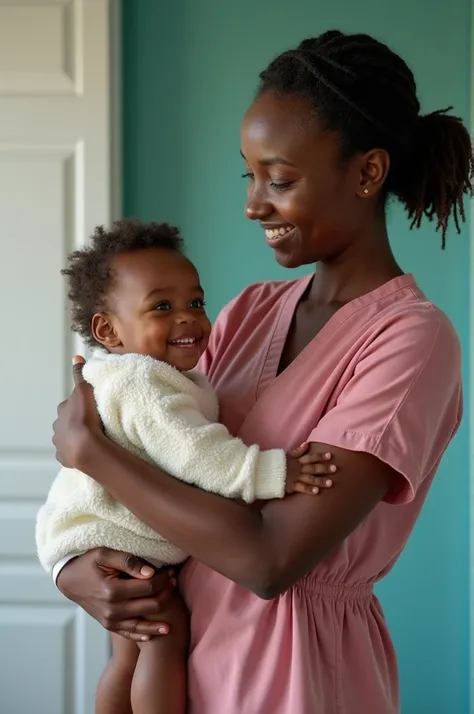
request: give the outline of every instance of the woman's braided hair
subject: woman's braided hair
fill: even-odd
[[[304,40],[296,49],[287,51],[275,58],[260,76],[259,94],[267,90],[304,96],[312,103],[325,128],[337,132],[341,138],[343,159],[374,148],[384,149],[390,154],[391,164],[385,187],[385,196],[392,193],[403,203],[411,220],[411,227],[419,227],[423,217],[436,218],[436,229],[441,231],[443,249],[449,220],[453,218],[456,229],[460,233],[460,222],[465,220],[464,194],[472,195],[474,166],[471,138],[461,119],[448,113],[451,107],[421,116],[414,75],[404,61],[384,44],[366,34],[347,34],[337,31],[329,31],[317,37]]]

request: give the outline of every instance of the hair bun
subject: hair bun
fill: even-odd
[[[428,114],[420,115],[413,136],[412,146],[413,146],[412,160],[418,163],[425,162],[432,151],[439,151],[444,142],[446,133],[451,131],[450,130],[461,121],[457,118],[446,114],[453,108],[449,107],[445,109],[437,110]]]
[[[437,217],[437,228],[442,230],[442,246],[444,249],[448,218],[452,214],[457,231],[460,232],[460,221],[465,219],[463,200],[463,194],[472,195],[472,181],[474,170],[471,141],[469,134],[460,117],[446,114],[453,108],[449,107],[419,117],[418,126],[413,139],[413,150],[404,169],[403,179],[395,192],[405,205],[412,220],[412,226],[418,227],[424,214],[430,219]]]
[[[451,156],[457,155],[459,160],[464,151],[466,160],[470,154],[469,148],[470,144],[466,141],[467,131],[460,117],[448,114],[454,107],[450,107],[419,116],[418,128],[414,137],[415,143],[414,154],[425,159],[434,152],[440,157],[444,154],[446,161],[452,151]],[[465,174],[465,168],[461,166],[464,162],[458,160],[453,163],[452,170],[456,173]],[[437,165],[441,165],[438,160]]]
[[[454,123],[458,124],[461,120],[457,117],[447,114],[454,108],[451,106],[444,109],[434,111],[424,115],[420,115],[419,120],[419,130],[424,136],[427,133],[431,134],[433,132],[445,131],[448,126],[452,126]]]

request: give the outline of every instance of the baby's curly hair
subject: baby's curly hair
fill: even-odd
[[[115,221],[110,229],[100,226],[96,227],[87,246],[71,253],[67,258],[68,267],[60,271],[68,280],[68,297],[71,303],[71,328],[83,338],[86,344],[92,347],[97,345],[91,330],[92,317],[96,313],[107,309],[107,298],[113,283],[114,276],[111,267],[111,260],[114,256],[130,252],[155,248],[168,249],[183,253],[184,245],[178,229],[165,223],[143,223],[136,219],[130,218]]]

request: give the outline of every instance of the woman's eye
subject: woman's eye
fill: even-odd
[[[204,309],[206,305],[206,302],[201,298],[197,298],[190,303],[191,308],[198,309]]]
[[[170,303],[166,302],[162,302],[158,304],[153,308],[153,309],[157,311],[163,311],[170,310],[171,308]]]
[[[294,182],[292,181],[287,181],[285,182],[271,182],[270,184],[271,188],[275,189],[276,190],[282,191],[286,190],[290,188]]]
[[[295,181],[289,181],[281,182],[271,181],[269,185],[273,189],[279,191],[283,191],[289,189]],[[255,178],[254,173],[248,172],[243,174],[242,173],[242,178],[247,179],[254,182]]]

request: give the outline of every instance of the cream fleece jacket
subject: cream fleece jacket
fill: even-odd
[[[83,376],[93,387],[96,401],[106,434],[116,443],[185,482],[226,497],[243,499],[247,502],[283,497],[285,492],[286,456],[283,450],[262,451],[257,445],[247,446],[238,438],[232,437],[224,426],[218,423],[218,400],[205,376],[197,371],[181,373],[169,365],[147,356],[133,354],[115,355],[97,350],[84,367]],[[105,489],[88,476],[76,470],[63,468],[54,481],[46,502],[39,511],[36,526],[36,541],[40,562],[47,571],[68,554],[104,547],[125,551],[160,564],[171,564],[183,561],[187,555],[156,533],[110,496]]]

